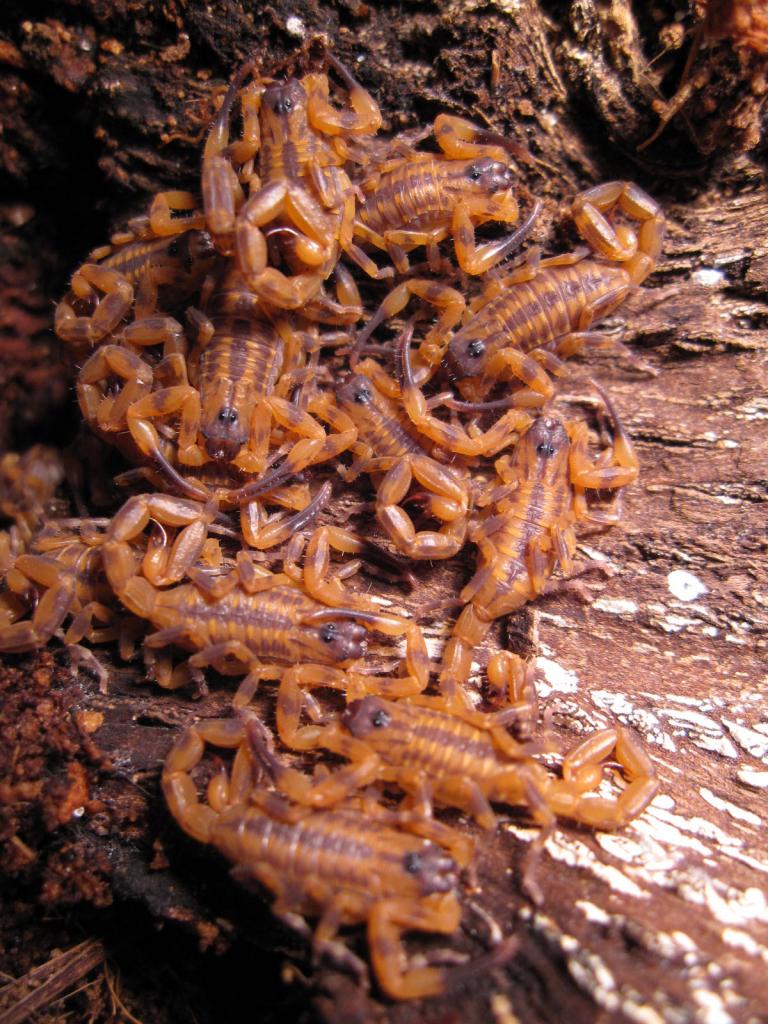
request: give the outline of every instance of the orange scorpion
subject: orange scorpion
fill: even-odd
[[[598,388],[614,424],[614,446],[592,461],[587,450],[588,438],[586,423],[566,424],[554,414],[540,415],[523,434],[511,454],[495,463],[502,481],[479,498],[477,504],[486,508],[470,530],[470,538],[479,548],[478,570],[459,595],[466,604],[454,627],[443,656],[440,683],[441,693],[451,701],[460,700],[470,671],[474,651],[481,645],[494,619],[513,612],[543,592],[547,581],[558,563],[567,575],[575,548],[574,523],[583,519],[604,526],[618,521],[618,511],[588,508],[585,491],[622,488],[637,479],[638,464],[634,450],[608,397]]]
[[[211,267],[214,254],[211,239],[207,232],[177,224],[172,235],[158,236],[139,219],[133,229],[113,236],[111,245],[96,249],[72,277],[70,292],[56,305],[54,327],[59,338],[75,348],[100,345],[114,334],[133,309],[134,322],[122,328],[121,339],[124,344],[142,348],[162,343],[167,351],[184,351],[183,330],[177,320],[157,314],[158,290],[163,287],[164,302],[180,302],[194,293]]]
[[[499,380],[520,379],[527,387],[515,397],[518,405],[542,404],[553,396],[553,386],[548,372],[561,373],[562,359],[579,351],[587,344],[606,344],[605,335],[587,329],[597,320],[611,313],[652,271],[660,254],[664,233],[664,218],[659,205],[633,183],[618,181],[601,184],[577,196],[571,210],[577,228],[598,258],[589,257],[583,248],[571,254],[540,260],[537,254],[529,257],[524,267],[489,282],[481,296],[470,304],[465,325],[451,336],[450,332],[466,311],[463,294],[438,282],[416,278],[403,282],[389,294],[355,341],[351,356],[352,365],[373,331],[385,318],[401,312],[412,294],[437,306],[440,313],[437,324],[430,331],[418,352],[421,363],[435,367],[444,356],[448,377],[459,382],[459,389],[468,401],[481,401]],[[626,224],[612,227],[605,215],[617,209],[642,224],[638,235]]]
[[[249,290],[276,308],[299,309],[312,299],[337,263],[340,248],[356,257],[352,239],[356,192],[343,166],[346,158],[345,138],[374,134],[382,124],[378,105],[334,56],[326,57],[347,88],[351,109],[337,110],[329,101],[330,86],[326,75],[315,73],[281,82],[260,78],[243,87],[243,82],[254,69],[247,64],[236,74],[205,144],[201,184],[207,226],[220,253],[227,255],[234,253]],[[194,209],[195,197],[188,193],[169,192],[155,198],[154,213],[174,223],[173,211]],[[238,95],[242,114],[242,138],[229,143],[229,119]],[[292,273],[267,264],[269,255],[280,256]],[[265,228],[272,231],[270,246]],[[258,156],[258,174],[252,169]],[[247,183],[247,199],[241,183]]]
[[[374,161],[374,169],[358,184],[362,197],[357,205],[354,226],[355,236],[387,252],[399,274],[406,274],[410,270],[407,253],[422,245],[426,246],[430,269],[436,273],[440,268],[438,244],[451,235],[458,263],[463,272],[475,275],[484,273],[516,249],[531,227],[532,218],[510,236],[478,245],[475,238],[475,227],[492,220],[512,224],[517,222],[519,211],[513,188],[513,177],[504,149],[477,141],[491,134],[458,117],[442,114],[435,119],[434,135],[442,151],[440,155],[415,151],[398,138],[389,145],[391,149],[404,150],[404,154]],[[371,277],[381,278],[392,274],[390,269],[378,269],[371,259],[365,263],[357,256],[357,261]]]
[[[283,573],[274,573],[255,563],[244,550],[238,551],[235,568],[225,575],[196,567],[215,508],[200,509],[196,503],[157,494],[130,499],[108,526],[101,550],[108,581],[121,603],[135,615],[150,622],[157,629],[144,642],[148,649],[176,645],[193,652],[186,663],[173,669],[169,661],[160,661],[153,674],[162,687],[177,688],[192,679],[201,683],[201,667],[211,665],[224,673],[245,675],[235,698],[236,706],[249,702],[262,679],[294,679],[300,684],[330,686],[349,694],[379,692],[397,696],[423,690],[428,682],[429,662],[423,637],[415,622],[377,611],[365,599],[348,596],[338,579],[328,579],[330,546],[348,547],[345,532],[329,526],[318,529],[308,541],[303,573],[295,563],[304,538],[297,534],[286,553]],[[406,638],[405,676],[377,677],[355,672],[353,663],[362,656],[366,629]],[[139,539],[150,518],[162,527],[182,528],[172,543],[166,529],[154,537],[143,556],[131,544]],[[186,577],[190,582],[171,586]]]
[[[59,519],[50,521],[34,538],[29,551],[17,557],[4,574],[6,589],[0,596],[0,651],[18,653],[33,650],[46,644],[70,615],[72,620],[64,636],[65,644],[75,644],[85,638],[94,643],[107,642],[119,637],[121,656],[131,657],[136,632],[127,624],[123,628],[114,594],[106,578],[102,560],[101,542],[108,519],[75,520]],[[23,618],[32,608],[31,619]]]
[[[253,751],[265,746],[262,727],[251,717],[246,725],[237,719],[204,721],[184,732],[172,749],[163,767],[162,784],[167,804],[182,829],[198,841],[212,844],[233,864],[232,875],[244,884],[259,883],[276,895],[272,912],[311,942],[316,957],[326,956],[364,981],[368,973],[363,962],[336,938],[341,927],[365,922],[373,972],[383,992],[393,1000],[427,998],[511,958],[518,945],[514,939],[503,940],[490,953],[450,970],[432,965],[410,966],[401,940],[405,931],[422,931],[450,935],[458,930],[462,911],[456,895],[459,871],[451,857],[436,843],[393,827],[400,819],[371,800],[327,810],[312,810],[287,803],[277,794],[254,787]],[[208,785],[208,804],[201,802],[190,774],[203,755],[205,742],[237,750],[229,779],[223,769]],[[306,915],[320,918],[313,933],[305,920]]]
[[[241,526],[247,542],[254,547],[272,546],[291,535],[266,525],[256,497],[269,489],[271,501],[301,510],[309,501],[305,488],[276,490],[277,484],[261,484],[256,480],[274,458],[287,453],[281,472],[281,481],[310,465],[333,458],[350,445],[356,435],[352,423],[322,395],[311,396],[304,409],[285,396],[317,373],[305,361],[305,334],[284,318],[273,324],[259,301],[244,286],[240,272],[230,267],[213,280],[204,313],[195,314],[199,340],[187,359],[172,352],[154,367],[122,345],[105,345],[96,350],[80,371],[77,394],[86,419],[103,435],[117,437],[138,456],[150,458],[181,494],[204,500],[211,496],[206,485],[211,483],[218,501],[241,506]],[[273,423],[299,439],[270,454]],[[180,420],[174,445],[152,422],[176,417]],[[313,415],[313,411],[332,425],[329,435]],[[116,394],[109,385],[115,376],[125,384]],[[191,478],[191,471],[202,473],[202,479]]]

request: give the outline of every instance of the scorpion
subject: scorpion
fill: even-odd
[[[7,451],[0,459],[0,516],[12,521],[9,529],[0,533],[0,571],[8,568],[42,526],[44,518],[55,504],[56,491],[65,478],[66,468],[59,451],[37,443],[22,454]]]
[[[460,601],[465,604],[444,651],[440,680],[441,693],[450,701],[460,701],[471,667],[473,651],[482,643],[493,621],[514,611],[541,594],[558,563],[567,575],[571,569],[575,544],[574,523],[583,519],[604,527],[619,521],[618,510],[587,508],[586,490],[619,489],[635,481],[639,468],[635,452],[613,406],[605,393],[594,383],[613,421],[614,439],[612,447],[592,461],[588,452],[588,431],[585,423],[566,424],[553,414],[539,416],[523,434],[511,454],[497,461],[496,466],[502,482],[478,497],[478,505],[486,508],[470,530],[470,538],[479,548],[478,570],[460,593]]]
[[[288,450],[280,476],[285,479],[312,464],[333,458],[348,447],[356,436],[351,421],[325,397],[318,394],[309,399],[305,409],[284,397],[315,372],[302,364],[305,337],[284,318],[273,325],[260,302],[245,287],[239,270],[229,266],[213,282],[204,313],[196,311],[198,341],[187,359],[173,352],[154,367],[121,345],[105,345],[96,350],[80,371],[77,394],[86,419],[101,433],[128,440],[133,455],[151,459],[181,494],[203,501],[210,497],[205,481],[213,482],[219,502],[240,505],[242,531],[250,546],[261,548],[281,542],[291,534],[265,526],[256,495],[271,488],[253,481],[267,469],[273,422],[300,439],[285,446]],[[176,444],[171,447],[152,422],[179,416]],[[271,500],[296,508],[294,492],[286,490],[269,495]],[[126,383],[117,395],[107,386],[115,375]],[[315,412],[330,423],[333,433],[328,434],[311,413]],[[204,480],[190,478],[191,470],[203,469]],[[309,502],[300,489],[298,510]]]
[[[356,437],[351,446],[356,461],[343,474],[348,481],[363,471],[381,476],[377,489],[377,518],[392,541],[402,552],[415,559],[447,558],[457,553],[464,544],[470,498],[470,488],[466,472],[458,467],[442,465],[426,452],[431,442],[436,455],[443,449],[469,458],[498,451],[514,439],[521,424],[530,422],[519,410],[510,410],[484,434],[472,438],[459,427],[443,423],[433,417],[423,420],[417,431],[401,410],[400,405],[381,390],[381,373],[374,379],[358,373],[349,376],[336,390],[336,402],[356,428]],[[402,506],[414,480],[426,489],[429,513],[444,524],[436,531],[416,531],[411,518]]]
[[[426,246],[430,269],[436,273],[440,266],[438,244],[451,234],[460,269],[471,275],[484,273],[516,249],[532,224],[530,217],[523,227],[506,238],[476,245],[475,227],[492,220],[512,224],[517,222],[519,211],[512,187],[513,179],[505,152],[498,147],[475,141],[489,134],[462,118],[441,114],[434,121],[434,135],[442,151],[440,156],[409,149],[406,154],[377,161],[374,168],[359,184],[362,198],[357,206],[354,227],[355,236],[387,252],[398,273],[405,274],[410,270],[407,253],[422,245]],[[370,276],[380,279],[391,275],[391,268],[380,269],[369,259],[364,264],[359,256],[356,260]],[[404,148],[401,140],[394,140],[393,149]]]
[[[614,180],[581,193],[573,202],[572,215],[577,229],[599,259],[588,256],[585,250],[541,260],[537,252],[529,256],[524,267],[489,282],[481,296],[470,304],[465,325],[451,335],[451,330],[464,315],[465,301],[462,294],[442,283],[416,278],[403,282],[387,296],[354,343],[351,358],[353,362],[375,328],[386,318],[399,314],[413,294],[437,306],[441,314],[419,350],[420,360],[435,367],[443,357],[450,380],[458,381],[461,393],[472,402],[481,401],[499,380],[519,379],[527,386],[515,399],[517,405],[539,405],[551,399],[554,389],[548,372],[562,373],[562,359],[580,351],[586,344],[605,345],[605,336],[587,328],[617,308],[632,290],[645,280],[658,261],[664,234],[664,218],[659,205],[633,183]],[[606,215],[617,209],[642,224],[638,235],[625,223],[612,228]]]
[[[183,329],[172,317],[157,316],[158,288],[164,287],[167,300],[180,302],[194,293],[211,267],[214,254],[211,238],[202,228],[176,224],[173,232],[158,236],[140,217],[123,233],[113,235],[112,244],[95,250],[73,276],[70,291],[57,305],[54,316],[54,329],[60,339],[77,350],[84,346],[95,347],[111,337],[133,309],[135,322],[122,328],[121,337],[125,345],[142,347],[163,344],[167,352],[184,350]]]
[[[371,800],[327,810],[312,810],[288,803],[276,793],[254,788],[253,750],[265,745],[259,723],[251,717],[246,724],[237,719],[203,721],[185,731],[168,754],[162,773],[163,793],[173,816],[184,831],[198,841],[211,844],[233,864],[232,876],[246,885],[260,884],[275,895],[272,913],[311,942],[315,958],[326,956],[364,981],[367,974],[364,963],[336,938],[343,926],[365,923],[373,972],[383,992],[391,999],[403,1000],[429,997],[494,965],[507,961],[518,946],[514,939],[502,940],[495,950],[451,971],[433,965],[409,966],[401,937],[405,931],[421,931],[452,935],[460,926],[461,908],[456,895],[460,869],[438,844],[392,826],[398,818]],[[203,756],[206,743],[237,750],[229,778],[223,769],[208,785],[208,804],[201,802],[190,774]],[[306,916],[320,918],[312,933]]]
[[[74,520],[60,519],[52,521],[36,535],[28,552],[19,555],[7,569],[4,575],[6,589],[0,596],[0,651],[18,653],[33,650],[46,644],[70,615],[72,620],[64,636],[65,644],[77,644],[84,638],[94,643],[107,642],[119,637],[122,657],[131,657],[135,636],[129,625],[122,627],[118,621],[118,607],[104,572],[101,549],[102,533],[108,521],[103,519]],[[22,619],[30,607],[34,609],[31,619]]]
[[[206,222],[218,251],[225,255],[234,253],[249,290],[274,307],[298,310],[314,297],[337,263],[339,249],[357,255],[352,240],[356,192],[343,166],[346,156],[344,138],[374,134],[382,124],[378,105],[337,59],[329,54],[327,58],[347,89],[351,109],[337,110],[329,101],[330,86],[326,75],[314,73],[282,82],[260,78],[243,87],[243,83],[253,69],[247,64],[236,74],[206,142],[203,157],[201,185]],[[156,199],[155,213],[169,218],[175,209],[189,209],[195,201],[188,193],[164,193]],[[229,120],[238,95],[242,114],[242,135],[235,143],[229,143]],[[267,265],[270,248],[285,261],[292,273]],[[274,229],[270,247],[264,228]],[[248,182],[248,199],[244,195],[241,180]],[[258,174],[252,171],[258,156]]]
[[[398,786],[409,794],[410,815],[432,821],[433,805],[450,806],[472,815],[481,827],[493,830],[497,821],[491,803],[526,804],[542,831],[536,850],[543,846],[558,817],[566,817],[595,829],[612,830],[623,826],[643,811],[658,790],[655,768],[638,740],[624,727],[605,728],[585,738],[563,757],[562,778],[557,778],[531,756],[541,748],[538,742],[520,744],[502,727],[503,716],[470,710],[460,711],[443,697],[415,696],[393,701],[372,694],[349,703],[339,719],[328,725],[298,728],[298,713],[291,724],[302,747],[320,746],[352,761],[351,767],[341,768],[318,781],[271,759],[271,770],[278,788],[294,802],[315,807],[332,807],[360,786],[376,782]],[[629,782],[617,798],[598,797],[594,792],[602,778],[604,761],[613,753]],[[466,838],[448,829],[439,837],[459,863],[467,864]],[[537,888],[531,881],[533,868],[530,864],[526,885],[534,894]],[[301,708],[301,694],[290,694],[294,707]],[[283,730],[290,741],[292,730]]]
[[[173,669],[169,661],[159,661],[153,674],[161,686],[175,689],[192,679],[201,684],[200,668],[210,664],[226,674],[246,674],[233,701],[237,707],[249,703],[262,679],[281,679],[286,673],[299,684],[323,684],[350,694],[376,692],[397,695],[423,691],[428,682],[429,662],[423,637],[415,622],[376,611],[362,598],[348,599],[338,579],[327,579],[330,546],[345,546],[345,532],[331,526],[318,529],[309,540],[302,574],[294,562],[303,539],[297,534],[286,555],[284,573],[274,573],[255,563],[243,549],[238,553],[235,567],[226,575],[212,574],[194,564],[202,553],[208,526],[215,511],[213,503],[201,511],[195,502],[155,494],[131,499],[111,521],[103,539],[102,556],[107,577],[116,596],[128,610],[157,629],[145,639],[145,647],[152,649],[175,644],[193,652],[186,663]],[[405,677],[373,677],[354,671],[353,663],[362,657],[366,629],[406,638]],[[153,539],[140,563],[134,546],[151,517],[161,527],[182,528],[172,543],[166,529]],[[186,577],[189,582],[171,586]]]

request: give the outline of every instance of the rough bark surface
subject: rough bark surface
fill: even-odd
[[[502,623],[488,643],[538,655],[538,686],[564,744],[617,719],[633,727],[651,750],[663,784],[649,811],[615,835],[562,826],[548,842],[537,872],[543,900],[535,907],[519,885],[525,853],[537,830],[512,813],[494,834],[479,835],[477,887],[464,895],[466,930],[449,943],[453,951],[477,957],[498,933],[519,935],[520,951],[509,964],[439,999],[395,1006],[323,965],[310,970],[301,942],[272,920],[265,900],[241,892],[216,856],[181,837],[164,812],[158,789],[158,768],[179,728],[196,716],[226,713],[224,686],[198,702],[141,685],[141,668],[117,663],[109,647],[95,652],[109,676],[105,694],[86,661],[78,668],[58,641],[34,656],[4,657],[0,671],[0,837],[3,851],[0,1018],[20,1020],[25,972],[85,938],[99,939],[65,962],[77,993],[68,997],[45,975],[53,994],[34,1020],[120,1020],[126,1008],[141,1021],[292,1020],[419,1022],[614,1021],[723,1024],[765,1021],[768,1001],[768,845],[765,828],[768,755],[766,484],[768,477],[768,210],[763,139],[765,58],[737,35],[713,41],[698,54],[691,97],[655,143],[636,151],[658,124],[653,101],[675,94],[696,19],[684,3],[501,0],[368,5],[358,0],[296,4],[81,2],[18,4],[10,0],[0,17],[0,172],[2,176],[0,298],[0,447],[22,449],[35,441],[75,437],[70,377],[50,328],[50,311],[74,267],[159,188],[195,185],[200,146],[216,96],[239,61],[252,56],[268,71],[304,67],[303,45],[320,33],[378,98],[392,131],[425,122],[444,109],[486,122],[528,146],[534,161],[520,164],[521,193],[545,199],[542,239],[575,191],[602,180],[631,177],[663,204],[670,223],[663,258],[649,283],[615,314],[612,325],[655,374],[605,355],[571,363],[558,403],[592,403],[591,376],[610,392],[641,455],[641,480],[627,492],[621,527],[583,540],[585,554],[604,559],[615,574],[592,582],[590,604],[562,592]],[[407,603],[418,606],[457,591],[472,560],[463,566],[427,566]],[[422,619],[438,653],[452,618]],[[414,935],[408,951],[432,953],[448,944]],[[566,229],[546,244],[556,252],[574,245]]]

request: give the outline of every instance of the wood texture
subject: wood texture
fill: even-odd
[[[641,480],[627,492],[620,528],[582,539],[583,554],[607,560],[611,578],[587,577],[591,604],[564,593],[540,602],[495,628],[488,643],[538,655],[538,689],[565,745],[616,719],[633,727],[650,747],[662,781],[661,793],[642,817],[615,836],[563,825],[549,841],[536,875],[544,898],[537,908],[520,888],[521,866],[535,831],[512,812],[495,834],[479,835],[478,884],[464,895],[466,930],[449,943],[413,936],[409,951],[479,956],[497,933],[520,936],[520,952],[507,966],[437,1000],[394,1007],[325,966],[310,971],[300,941],[273,923],[265,903],[228,882],[222,861],[181,837],[165,817],[157,786],[158,768],[178,728],[196,716],[223,713],[228,695],[219,687],[201,702],[140,685],[141,668],[116,664],[108,647],[94,652],[110,676],[105,694],[86,662],[71,673],[68,654],[56,642],[38,656],[3,659],[0,722],[0,820],[4,865],[3,969],[15,977],[42,960],[62,936],[28,921],[30,905],[69,914],[68,927],[105,938],[107,953],[123,969],[131,1011],[143,1020],[246,1020],[261,1008],[262,1020],[528,1022],[540,1021],[743,1024],[764,1020],[768,998],[768,844],[765,827],[768,760],[766,489],[767,474],[768,224],[757,58],[723,39],[701,55],[719,74],[647,151],[634,148],[656,128],[652,99],[674,94],[690,37],[661,57],[660,33],[680,10],[684,29],[694,22],[685,5],[651,4],[637,22],[628,3],[558,5],[457,0],[414,7],[277,3],[256,14],[237,4],[151,6],[70,4],[34,17],[12,8],[2,16],[1,76],[7,125],[0,146],[11,201],[4,208],[4,235],[20,277],[3,287],[2,301],[20,307],[8,288],[32,281],[23,306],[31,317],[63,291],[67,273],[130,212],[143,208],[147,191],[192,180],[212,97],[239,60],[253,52],[266,68],[293,54],[313,32],[323,32],[381,102],[392,131],[450,110],[491,124],[530,146],[536,163],[520,165],[521,193],[544,197],[543,239],[577,189],[617,176],[635,179],[665,206],[670,225],[659,270],[607,324],[656,374],[606,354],[572,362],[557,404],[564,411],[593,403],[592,376],[611,394],[641,455]],[[66,398],[67,371],[49,372],[45,402],[23,403],[25,374],[50,368],[51,337],[19,316],[6,330],[3,439],[19,448],[76,422]],[[472,562],[469,551],[463,564],[425,567],[415,593],[397,599],[414,608],[455,593]],[[119,922],[124,913],[154,962],[156,925],[178,989],[156,985],[157,965],[127,953]],[[421,618],[438,654],[454,612]],[[574,245],[567,227],[559,227],[551,245],[556,252]],[[34,937],[25,954],[10,938],[14,930]],[[254,994],[252,974],[263,961],[265,974]],[[277,980],[286,949],[294,966]],[[54,197],[42,185],[53,174]],[[34,215],[15,226],[27,206]]]

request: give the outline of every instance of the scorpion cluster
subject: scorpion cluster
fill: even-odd
[[[536,202],[522,220],[514,186],[514,146],[502,136],[442,113],[429,129],[384,139],[378,105],[338,59],[326,54],[326,71],[275,81],[248,64],[235,74],[205,141],[198,190],[163,192],[108,245],[90,254],[55,311],[55,331],[74,356],[78,402],[87,426],[130,464],[117,483],[134,491],[110,517],[71,519],[45,513],[63,474],[42,446],[0,463],[1,510],[14,524],[1,541],[0,651],[25,652],[45,644],[64,627],[66,643],[116,641],[124,659],[142,651],[149,678],[164,688],[192,687],[204,698],[211,670],[238,677],[231,718],[202,718],[175,741],[161,774],[169,811],[184,831],[228,857],[237,879],[272,891],[275,912],[311,939],[313,950],[364,977],[367,965],[338,937],[341,927],[365,922],[373,974],[383,992],[395,1000],[428,996],[513,952],[514,939],[459,967],[408,962],[401,937],[409,929],[451,935],[462,921],[460,874],[471,867],[474,842],[438,810],[452,807],[492,830],[496,805],[522,805],[541,829],[538,850],[560,816],[599,830],[619,828],[643,810],[658,788],[652,763],[637,739],[619,726],[594,733],[564,755],[557,773],[537,756],[556,753],[548,734],[536,737],[533,668],[508,650],[495,653],[486,667],[495,707],[484,711],[470,682],[473,654],[495,622],[546,592],[556,569],[571,572],[578,523],[608,526],[619,519],[616,495],[638,475],[637,458],[608,396],[595,385],[612,427],[612,444],[594,456],[586,424],[564,420],[550,405],[567,357],[607,343],[594,326],[649,276],[660,253],[665,221],[658,205],[635,185],[615,180],[575,197],[571,217],[586,245],[572,253],[543,258],[537,248],[511,262],[539,215]],[[476,569],[459,595],[460,609],[434,673],[417,615],[386,612],[364,566],[405,586],[413,562],[453,559],[470,543],[477,551]],[[379,539],[348,528],[360,505],[333,520],[349,482],[370,476]],[[214,773],[203,799],[193,776],[208,744],[234,751],[230,769]],[[265,680],[276,684],[274,707],[264,723],[254,710],[254,695]],[[624,783],[615,798],[595,793],[608,769],[618,767]],[[404,656],[395,669],[371,654],[388,646]],[[494,222],[501,237],[478,242],[475,230]],[[534,899],[533,856],[523,880]]]

